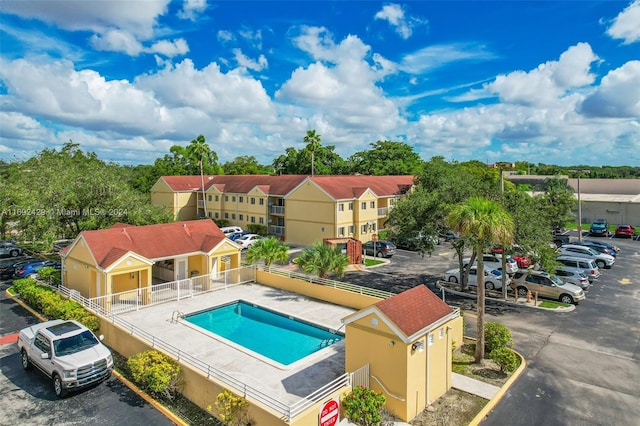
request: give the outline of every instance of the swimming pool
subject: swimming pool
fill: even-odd
[[[220,336],[283,365],[289,365],[311,354],[329,346],[343,339],[343,335],[310,323],[240,300],[225,305],[184,316],[184,320],[205,330]]]

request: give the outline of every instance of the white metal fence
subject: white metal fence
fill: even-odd
[[[342,375],[291,405],[286,404],[263,392],[233,377],[221,370],[208,364],[180,349],[135,326],[112,312],[105,310],[96,299],[87,299],[75,290],[71,290],[63,286],[51,288],[98,314],[106,320],[119,326],[130,334],[138,337],[148,342],[151,347],[159,349],[172,356],[177,360],[183,362],[200,371],[208,377],[214,379],[228,387],[246,399],[255,401],[266,406],[283,417],[285,421],[290,422],[296,416],[323,400],[328,396],[343,388],[360,385],[368,386],[369,366],[365,365],[356,371]]]
[[[91,304],[99,306],[103,310],[115,314],[119,314],[166,302],[190,298],[196,295],[222,289],[249,282],[255,282],[256,271],[254,266],[246,266],[212,274],[204,275],[165,283],[157,284],[151,286],[89,299]]]

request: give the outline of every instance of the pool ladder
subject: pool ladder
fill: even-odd
[[[183,317],[184,317],[184,313],[180,311],[176,310],[175,309],[172,313],[171,319],[170,322],[173,323],[178,323],[179,319]]]
[[[329,346],[334,343],[335,343],[341,339],[338,338],[327,338],[323,340],[322,341],[319,345],[320,348],[324,347]]]

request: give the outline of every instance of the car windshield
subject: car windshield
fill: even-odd
[[[54,351],[57,356],[64,356],[73,354],[90,348],[98,344],[99,342],[91,332],[87,330],[79,334],[54,341]]]
[[[594,223],[593,225],[592,223],[592,228],[597,229],[602,229],[606,226],[604,224],[600,223]]]
[[[599,255],[599,253],[593,249],[589,247],[586,247],[586,248],[591,254],[595,256]]]
[[[560,278],[555,275],[553,275],[549,277],[555,284],[559,285],[563,285],[564,283]]]

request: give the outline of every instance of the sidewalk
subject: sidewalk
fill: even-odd
[[[479,396],[485,399],[490,400],[497,394],[500,388],[494,385],[475,379],[453,372],[452,373],[452,387],[459,390],[475,395]]]

